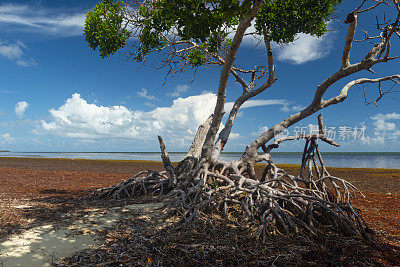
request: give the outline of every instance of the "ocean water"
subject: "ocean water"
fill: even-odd
[[[333,167],[371,168],[383,168],[400,169],[400,153],[323,153],[323,158],[326,166]],[[138,160],[161,161],[160,152],[151,152],[0,152],[0,157],[27,157],[50,158],[90,159],[103,159],[126,160]],[[272,157],[275,163],[280,164],[301,164],[302,153],[272,153]],[[236,159],[240,157],[242,153],[228,153],[230,152],[221,154],[221,159],[228,161]],[[185,153],[176,152],[169,153],[171,161],[180,161],[185,155]]]

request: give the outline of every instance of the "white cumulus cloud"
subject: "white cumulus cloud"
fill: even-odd
[[[0,42],[0,55],[13,62],[20,66],[26,67],[33,66],[37,66],[35,60],[31,58],[29,59],[26,58],[23,49],[28,49],[25,44],[19,41],[14,44],[10,44],[5,42]]]
[[[51,121],[41,121],[40,126],[35,129],[33,133],[40,134],[51,134],[65,137],[69,137],[85,139],[125,139],[148,140],[155,140],[157,135],[161,135],[171,141],[171,145],[182,147],[187,146],[192,141],[193,135],[196,131],[198,126],[206,120],[209,115],[213,112],[217,97],[214,93],[208,93],[175,99],[170,107],[158,107],[148,112],[130,110],[123,106],[115,106],[107,107],[89,103],[78,94],[74,93],[60,108],[50,110],[51,117]],[[243,108],[264,105],[282,105],[284,100],[250,100]],[[232,107],[233,103],[227,103],[227,108]],[[237,139],[240,135],[236,133],[232,136]]]
[[[145,98],[151,101],[152,100],[156,100],[158,99],[154,96],[149,94],[147,90],[144,88],[142,88],[142,90],[137,92],[137,94],[140,98],[141,97]]]
[[[283,45],[281,46],[276,43],[272,43],[273,52],[277,55],[277,59],[283,61],[287,61],[294,64],[302,64],[322,58],[328,55],[332,46],[330,45],[329,38],[331,35],[329,33],[321,37],[318,37],[302,33],[300,33],[295,36],[295,41],[287,45]],[[251,35],[246,35],[243,39],[243,44],[248,47],[253,47],[257,46],[261,49],[265,49],[263,38],[261,35],[256,38]],[[247,30],[246,33],[252,33],[257,32],[253,23]],[[227,38],[233,38],[234,34],[230,33]]]
[[[13,143],[15,139],[12,137],[11,136],[9,133],[5,133],[5,134],[0,135],[0,143],[1,145],[5,145]]]
[[[287,45],[284,45],[280,51],[277,49],[278,45],[274,46],[278,52],[278,60],[287,61],[296,64],[302,64],[311,61],[319,59],[325,57],[329,53],[330,47],[328,40],[326,35],[321,37],[317,37],[306,34],[301,33],[296,36],[296,40],[294,42]]]
[[[20,118],[22,118],[26,110],[29,106],[29,104],[28,103],[24,101],[21,101],[17,103],[15,107],[15,111],[16,115]]]
[[[368,143],[385,143],[386,140],[396,141],[400,141],[400,130],[395,122],[400,119],[400,114],[396,113],[391,113],[385,114],[379,113],[372,117],[374,128],[375,126],[374,133],[374,137],[369,137],[367,140]]]
[[[129,138],[137,135],[138,133],[132,123],[134,114],[125,107],[123,106],[119,106],[105,107],[87,103],[79,94],[75,93],[62,106],[57,109],[52,109],[49,111],[52,117],[52,121],[48,123],[44,121],[41,122],[41,128],[46,132],[62,136],[82,138],[92,139],[103,138]]]
[[[0,54],[10,60],[14,60],[20,58],[23,54],[23,52],[21,48],[18,44],[0,44]]]
[[[298,105],[290,106],[289,103],[285,103],[287,104],[284,104],[282,108],[280,110],[284,112],[289,112],[293,111],[294,112],[298,112],[304,109],[305,107],[301,105]]]
[[[173,92],[168,94],[169,95],[172,97],[178,97],[183,93],[187,92],[190,87],[191,86],[189,86],[185,84],[178,84],[175,88]]]

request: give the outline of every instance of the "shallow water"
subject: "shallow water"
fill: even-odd
[[[326,165],[330,167],[342,167],[365,168],[387,168],[400,169],[400,153],[323,153],[323,158]],[[0,152],[0,157],[27,157],[50,158],[90,159],[102,159],[125,160],[138,160],[161,161],[160,154],[159,152]],[[272,153],[272,156],[275,163],[280,164],[300,164],[302,155],[299,153]],[[223,153],[221,157],[222,160],[233,160],[240,157],[242,153],[231,153]],[[174,152],[176,153],[169,153],[171,161],[180,161],[185,155],[185,153]]]

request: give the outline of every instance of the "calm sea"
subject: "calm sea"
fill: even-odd
[[[324,162],[327,166],[334,167],[372,168],[385,168],[400,169],[400,153],[323,153]],[[89,159],[104,159],[127,160],[140,160],[161,161],[160,153],[146,152],[0,152],[0,157],[28,157],[51,158]],[[301,164],[301,153],[272,153],[272,156],[275,163],[282,164]],[[233,160],[238,158],[242,155],[239,153],[228,153],[222,153],[221,160]],[[172,161],[180,161],[185,155],[185,153],[173,152],[169,154]]]

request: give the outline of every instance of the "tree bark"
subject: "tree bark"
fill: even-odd
[[[169,186],[172,187],[176,184],[177,180],[175,173],[175,169],[172,164],[169,157],[166,149],[165,144],[161,136],[158,136],[159,144],[160,144],[161,156],[163,163],[165,169],[170,179]]]
[[[228,79],[234,62],[236,58],[236,55],[241,43],[246,30],[251,24],[251,22],[257,14],[260,7],[263,1],[257,0],[249,13],[239,24],[234,37],[230,48],[226,57],[225,62],[221,71],[219,84],[217,98],[217,102],[214,111],[211,126],[206,136],[202,151],[201,158],[211,158],[212,148],[214,144],[215,138],[221,123],[222,118],[225,112],[224,108],[226,96],[226,91]]]
[[[274,63],[272,50],[270,42],[264,34],[264,41],[266,48],[267,52],[268,68],[268,80],[258,88],[251,91],[245,91],[235,102],[230,113],[224,128],[220,133],[217,141],[214,147],[214,150],[212,154],[212,158],[215,159],[218,157],[223,148],[227,142],[233,126],[234,121],[236,117],[237,113],[242,105],[248,100],[253,97],[263,92],[274,84],[277,79],[275,76],[275,67]]]
[[[194,157],[198,159],[199,159],[201,155],[201,151],[208,131],[209,131],[211,124],[213,116],[211,114],[206,120],[204,123],[199,126],[194,139],[190,148],[185,158],[188,157]]]

